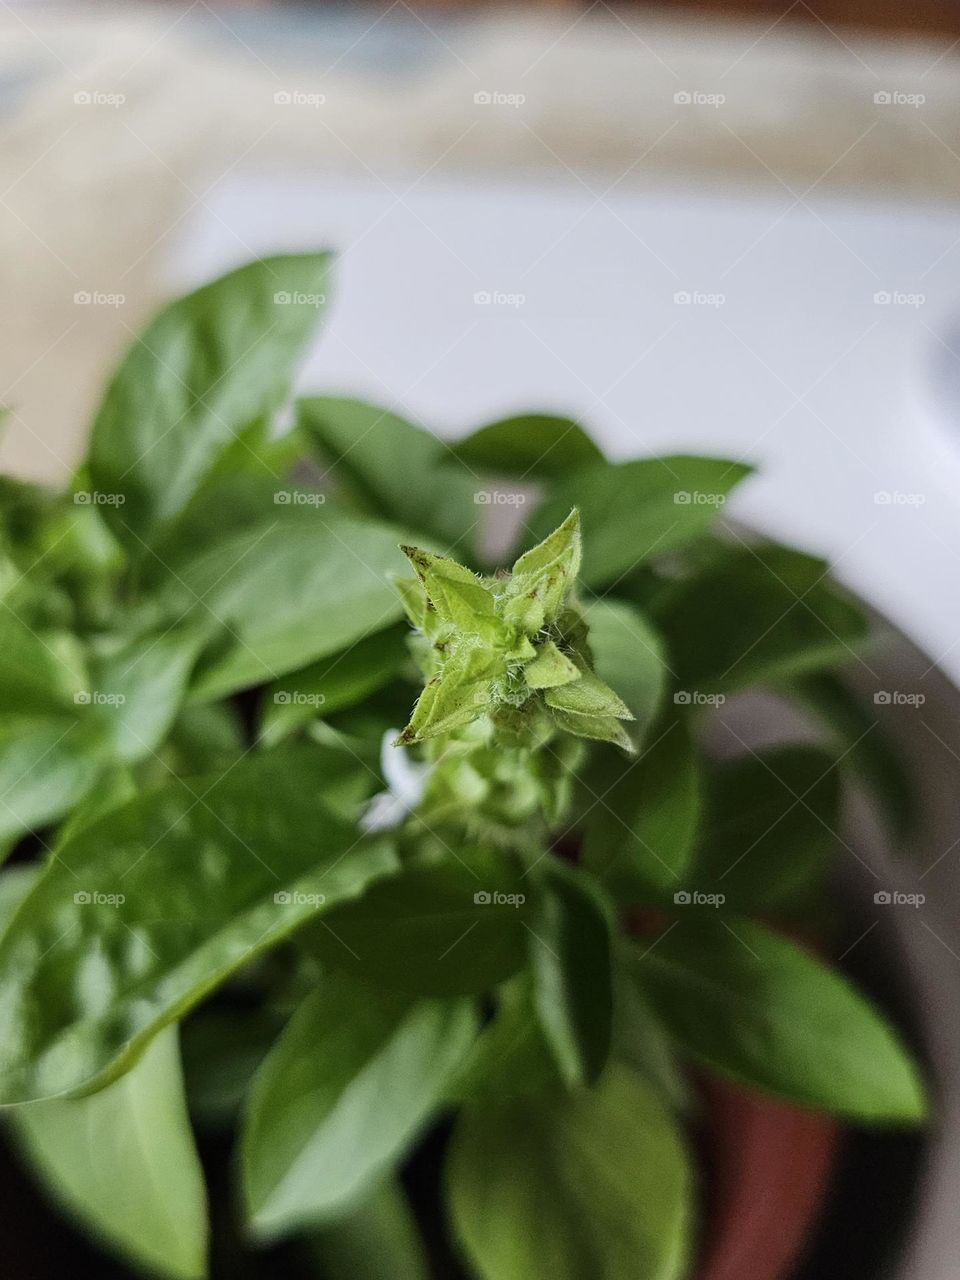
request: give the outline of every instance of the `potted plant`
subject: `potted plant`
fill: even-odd
[[[731,1276],[745,1248],[754,1280],[783,1276],[825,1189],[837,1116],[853,1124],[916,1126],[926,1112],[919,1072],[886,1018],[831,966],[823,889],[836,845],[841,785],[851,771],[903,795],[885,748],[860,739],[855,710],[832,671],[870,640],[867,619],[812,556],[716,526],[719,507],[750,469],[739,461],[683,456],[610,463],[578,423],[543,415],[492,423],[451,447],[391,412],[354,400],[308,397],[283,431],[276,424],[329,287],[330,257],[320,254],[258,260],[167,306],[133,345],[106,389],[83,464],[64,495],[6,478],[0,491],[4,608],[0,617],[0,835],[11,858],[0,878],[0,1093],[14,1147],[65,1213],[137,1272],[185,1278],[216,1274],[527,1280],[541,1276],[652,1280]],[[725,720],[727,699],[759,685],[804,702],[834,727],[822,744],[758,749]],[[701,734],[712,719],[740,740],[734,759],[718,759]],[[758,1181],[777,1192],[767,1215],[751,1204]],[[691,1152],[706,1132],[714,1151],[702,1170]]]

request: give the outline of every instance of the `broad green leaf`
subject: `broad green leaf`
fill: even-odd
[[[236,706],[230,702],[223,703],[194,704],[183,707],[170,731],[169,746],[176,764],[176,771],[187,776],[210,772],[217,767],[231,762],[240,755],[244,745],[243,727]]]
[[[421,995],[468,994],[485,991],[518,970],[524,962],[525,919],[531,887],[508,861],[461,847],[457,861],[428,865],[409,865],[369,888],[361,898],[326,915],[320,929],[311,931],[311,939],[324,958],[334,965],[391,988]]]
[[[224,630],[218,653],[202,661],[193,684],[193,695],[207,700],[272,679],[344,648],[401,617],[402,605],[389,575],[402,566],[396,532],[383,526],[315,512],[287,511],[266,525],[236,534],[182,567],[176,579],[170,582],[161,601],[168,615],[184,614]]]
[[[480,486],[478,478],[470,474],[456,475],[440,465],[451,457],[448,447],[439,438],[386,409],[353,398],[311,397],[298,401],[298,423],[307,436],[314,439],[337,476],[344,477],[370,513],[434,535],[453,545],[467,541],[471,526],[477,522],[476,492]]]
[[[173,781],[102,816],[62,844],[17,912],[0,945],[0,1101],[13,1102],[85,1092],[101,1087],[132,1066],[157,1031],[182,1015],[245,962],[350,897],[395,866],[395,855],[383,841],[359,841],[355,825],[334,817],[324,798],[356,765],[345,753],[308,746],[249,756],[225,773],[189,782]]]
[[[414,1217],[400,1185],[392,1180],[385,1183],[367,1200],[347,1216],[328,1227],[310,1241],[311,1252],[318,1260],[324,1280],[425,1280],[431,1276],[425,1251]]]
[[[39,871],[39,867],[34,864],[17,864],[0,871],[0,934],[5,930],[18,906],[28,891]]]
[[[97,779],[108,756],[100,727],[86,718],[66,713],[60,717],[8,716],[0,720],[0,840],[35,830],[61,817],[83,798]]]
[[[637,721],[637,730],[641,740],[657,713],[663,694],[667,673],[662,641],[643,615],[635,608],[621,601],[601,599],[588,604],[586,611],[590,646],[597,675],[619,694]]]
[[[580,508],[585,553],[581,578],[593,589],[615,582],[646,560],[677,549],[697,538],[715,517],[726,496],[751,470],[746,464],[721,459],[686,456],[671,456],[620,463],[595,463],[559,480],[552,488],[548,500],[535,514],[529,529],[532,541],[545,536],[574,504]]]
[[[528,973],[521,973],[502,984],[498,990],[496,1015],[485,1025],[450,1092],[451,1101],[474,1102],[491,1099],[499,1103],[503,1098],[544,1091],[561,1083],[556,1061],[538,1019],[534,1005],[532,982]]]
[[[90,662],[90,687],[80,695],[103,724],[113,757],[124,763],[134,763],[152,754],[164,739],[176,716],[185,695],[190,672],[196,660],[204,634],[197,626],[191,629],[176,627],[125,642],[95,655]]]
[[[669,927],[659,940],[644,944],[636,959],[636,975],[665,1025],[686,1052],[712,1069],[751,1086],[815,1107],[869,1122],[918,1122],[926,1113],[925,1093],[917,1071],[901,1042],[881,1015],[841,976],[791,942],[739,917],[719,919],[698,911]]]
[[[603,459],[601,451],[583,428],[572,419],[545,414],[525,414],[496,421],[480,428],[451,446],[451,457],[478,472],[515,477],[521,480],[562,475]]]
[[[397,677],[410,660],[406,645],[407,627],[403,624],[372,633],[342,652],[322,659],[275,682],[265,693],[261,738],[266,745],[274,745],[301,725],[320,715],[326,717],[355,704]]]
[[[176,1028],[170,1027],[157,1036],[135,1068],[104,1090],[83,1099],[47,1101],[12,1111],[13,1128],[40,1180],[71,1217],[138,1268],[176,1280],[193,1280],[206,1274],[207,1223],[205,1182],[187,1116]]]
[[[632,902],[678,888],[694,851],[700,813],[700,774],[696,751],[684,720],[667,718],[653,728],[650,743],[639,757],[625,768],[619,762],[612,772],[609,760],[586,775],[589,786],[584,852],[585,863],[620,901]]]
[[[646,995],[630,973],[628,953],[615,969],[613,1043],[613,1054],[618,1060],[639,1073],[658,1091],[666,1104],[675,1111],[688,1111],[691,1106],[691,1087],[687,1072],[663,1023],[655,1014]],[[632,945],[621,937],[618,953],[625,952]]]
[[[448,1200],[454,1231],[479,1280],[575,1280],[681,1280],[686,1274],[691,1218],[692,1179],[688,1159],[675,1123],[651,1086],[625,1067],[612,1066],[594,1089],[517,1099],[465,1109],[458,1120],[447,1170]]]
[[[68,634],[33,629],[9,610],[0,607],[0,714],[58,713],[73,708],[74,695],[83,688],[83,675],[75,642]]]
[[[579,876],[554,860],[539,877],[541,891],[529,924],[528,941],[536,1014],[567,1085],[593,1084],[604,1068],[610,1051],[612,1020],[611,927],[605,904],[587,877]]]
[[[723,893],[727,908],[745,914],[775,909],[791,910],[809,902],[811,891],[819,887],[833,852],[838,848],[839,788],[835,763],[827,753],[811,747],[789,746],[714,767],[708,776],[707,801],[698,854],[688,876],[699,891]]]
[[[251,420],[272,415],[288,398],[295,370],[315,331],[329,287],[329,253],[269,257],[248,264],[166,306],[134,342],[109,385],[93,425],[89,461],[92,489],[123,501],[102,506],[107,520],[136,555],[184,510],[221,453]]]
[[[799,677],[783,683],[782,690],[808,707],[828,731],[830,743],[842,758],[841,767],[850,770],[870,788],[876,801],[884,811],[896,835],[901,838],[911,831],[918,817],[918,789],[908,770],[907,761],[897,750],[871,706],[836,677],[827,672]]]
[[[270,1238],[333,1218],[363,1199],[403,1155],[436,1108],[477,1033],[471,1001],[416,1001],[366,985],[346,976],[332,974],[302,1004],[262,1066],[253,1085],[242,1138],[241,1165],[246,1212],[253,1231],[261,1238]]]
[[[827,578],[827,562],[773,543],[724,547],[693,575],[669,588],[655,604],[656,622],[664,634],[671,666],[679,684],[689,691],[731,690],[816,670],[852,659],[867,633],[867,622],[862,610]]]

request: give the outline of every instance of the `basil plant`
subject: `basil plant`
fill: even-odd
[[[917,1070],[887,1020],[830,965],[831,872],[845,778],[875,786],[897,828],[909,820],[909,788],[836,671],[869,642],[868,620],[811,556],[716,524],[724,499],[750,472],[742,462],[686,455],[611,462],[576,421],[542,414],[494,422],[452,446],[394,413],[351,398],[309,397],[289,405],[291,383],[330,291],[328,254],[258,260],[165,307],[131,347],[104,392],[83,463],[64,494],[5,477],[0,488],[0,843],[10,859],[0,877],[0,1095],[10,1147],[67,1215],[137,1273],[188,1279],[215,1272],[413,1280],[457,1274],[487,1280],[675,1280],[692,1274],[702,1222],[689,1139],[702,1120],[697,1081],[703,1071],[864,1124],[916,1124],[926,1107]],[[805,708],[819,734],[761,749],[732,716],[734,695],[758,685]]]

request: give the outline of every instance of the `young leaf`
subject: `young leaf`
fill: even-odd
[[[590,603],[586,609],[586,619],[589,630],[589,645],[594,659],[595,673],[621,696],[637,722],[636,728],[642,740],[658,711],[667,677],[667,667],[661,639],[643,615],[635,608],[621,601],[600,599]]]
[[[418,1002],[373,988],[343,975],[328,975],[300,1007],[260,1069],[252,1089],[242,1138],[241,1163],[245,1204],[251,1227],[260,1238],[270,1238],[332,1218],[366,1197],[403,1154],[436,1107],[476,1035],[476,1018],[469,1000]]]
[[[684,720],[666,719],[652,729],[650,746],[624,770],[621,765],[611,785],[609,763],[589,773],[588,811],[583,859],[619,901],[629,903],[676,889],[694,851],[700,812],[700,775],[696,752]]]
[[[617,719],[632,720],[633,714],[616,693],[597,676],[589,672],[583,672],[579,680],[546,689],[545,702],[550,707],[588,717],[612,717]]]
[[[225,631],[226,648],[202,662],[193,682],[193,696],[208,699],[275,678],[344,648],[401,617],[401,601],[388,575],[401,565],[396,532],[380,525],[282,507],[285,513],[264,526],[235,534],[182,568],[160,597],[160,607],[171,617],[187,615]]]
[[[684,456],[673,456],[620,463],[595,463],[565,477],[553,486],[548,501],[535,513],[530,530],[531,539],[542,538],[575,503],[580,509],[585,550],[582,576],[585,583],[595,589],[613,583],[646,560],[677,549],[697,538],[715,517],[719,503],[751,470],[745,464],[721,459]]]
[[[582,554],[580,513],[574,508],[561,523],[537,545],[516,560],[507,583],[507,592],[512,601],[507,616],[520,622],[535,607],[539,618],[536,627],[527,622],[528,633],[539,629],[544,620],[551,621],[556,618],[579,574]]]
[[[388,410],[363,401],[333,397],[309,397],[298,401],[298,425],[316,442],[325,458],[333,464],[335,475],[346,479],[351,489],[360,497],[369,513],[431,534],[450,544],[465,541],[471,525],[476,522],[475,495],[480,483],[472,473],[457,475],[441,465],[451,457],[448,447],[437,437]]]
[[[616,1280],[680,1280],[686,1273],[691,1213],[691,1176],[686,1153],[674,1121],[651,1087],[629,1069],[613,1065],[594,1089],[521,1098],[464,1110],[457,1123],[447,1170],[447,1194],[454,1230],[479,1280],[584,1280],[585,1276]]]
[[[385,1280],[430,1280],[430,1272],[424,1247],[413,1215],[401,1186],[392,1180],[385,1183],[369,1198],[348,1215],[328,1227],[310,1241],[311,1252],[318,1259],[324,1280]]]
[[[333,817],[324,797],[356,764],[342,753],[311,746],[250,756],[225,773],[187,783],[175,780],[102,816],[62,844],[22,904],[0,943],[0,1101],[15,1102],[84,1092],[102,1087],[131,1067],[157,1032],[197,1003],[242,964],[352,896],[397,864],[392,848],[380,841],[359,843],[355,824]]]
[[[561,476],[603,459],[601,451],[584,429],[572,419],[544,414],[526,414],[491,422],[450,446],[450,458],[466,465],[476,471],[525,479]]]
[[[369,889],[361,898],[330,913],[324,920],[325,927],[311,932],[311,943],[329,963],[390,988],[421,995],[451,995],[484,992],[517,971],[523,965],[527,885],[508,861],[461,848],[456,861],[426,865],[408,865]]]
[[[718,920],[699,913],[674,925],[636,956],[636,974],[661,1019],[685,1051],[712,1069],[747,1084],[807,1105],[871,1122],[914,1123],[923,1119],[926,1109],[923,1085],[904,1047],[880,1014],[841,977],[792,943],[743,918]]]
[[[540,876],[541,890],[529,927],[528,943],[534,986],[534,1005],[542,1028],[567,1085],[594,1084],[604,1067],[610,1051],[612,1016],[611,928],[605,904],[587,877],[576,874],[553,860]]]
[[[611,743],[618,746],[631,755],[635,750],[634,744],[619,719],[612,716],[592,716],[553,707],[552,715],[556,724],[570,734],[584,739]]]
[[[730,690],[821,669],[851,659],[867,633],[867,621],[860,607],[827,578],[828,565],[823,561],[772,542],[751,546],[740,545],[719,549],[695,574],[667,589],[653,607],[656,621],[664,634],[671,664],[679,683],[690,691]]]
[[[580,680],[584,673],[549,639],[542,642],[537,648],[537,656],[523,668],[524,679],[528,688],[536,690],[552,688],[568,684],[572,681]]]
[[[410,721],[397,739],[397,746],[440,736],[470,723],[493,704],[493,681],[503,670],[503,661],[497,653],[464,646],[455,651],[445,663],[441,671],[428,682],[415,705]]]
[[[10,1112],[15,1133],[40,1180],[71,1217],[136,1266],[172,1280],[196,1280],[206,1274],[207,1223],[205,1186],[186,1109],[176,1029],[171,1027],[158,1035],[137,1065],[121,1079],[99,1093],[82,1099],[46,1101]]]

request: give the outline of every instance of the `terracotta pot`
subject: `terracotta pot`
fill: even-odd
[[[840,1127],[832,1117],[777,1100],[714,1077],[707,1077],[699,1085],[704,1104],[706,1182],[705,1233],[696,1280],[785,1280],[802,1251],[827,1192],[839,1145]]]

